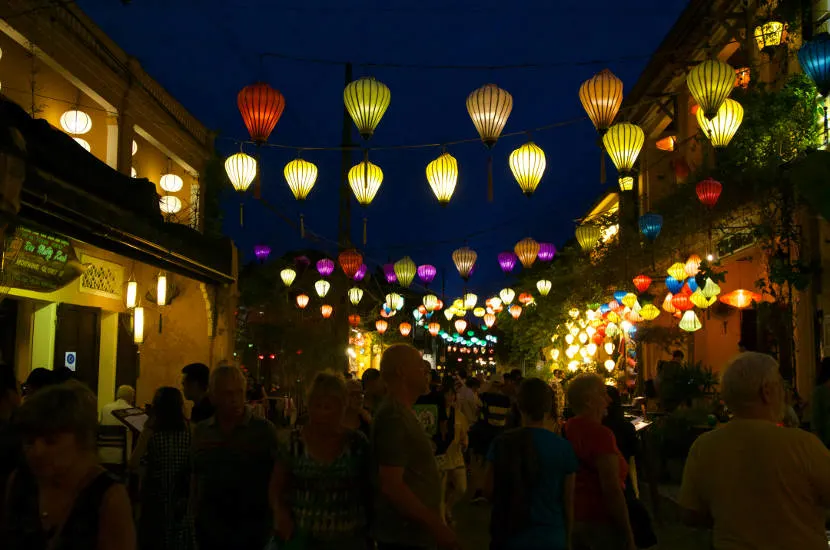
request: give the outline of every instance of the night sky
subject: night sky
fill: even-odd
[[[236,106],[236,95],[244,85],[263,79],[284,94],[287,107],[269,142],[297,146],[338,146],[341,140],[344,75],[343,66],[273,58],[259,62],[262,51],[286,56],[353,62],[355,78],[370,74],[391,88],[392,101],[371,142],[375,146],[447,142],[478,136],[464,106],[469,92],[492,81],[512,94],[515,106],[504,132],[521,131],[570,120],[575,123],[531,134],[548,158],[546,174],[532,199],[524,198],[507,165],[508,154],[527,139],[524,135],[500,139],[494,151],[495,202],[486,202],[486,150],[480,142],[451,146],[448,151],[459,160],[460,178],[450,205],[441,209],[425,178],[425,165],[441,153],[439,148],[373,152],[369,158],[383,169],[385,178],[376,198],[365,214],[352,198],[352,239],[361,244],[363,215],[368,215],[368,246],[362,251],[375,264],[409,255],[418,263],[431,263],[446,270],[448,293],[462,290],[450,254],[466,242],[479,253],[478,268],[469,285],[481,294],[504,286],[495,255],[527,236],[560,246],[573,236],[574,220],[584,214],[605,190],[616,188],[613,166],[608,162],[608,184],[600,186],[596,135],[578,100],[579,84],[606,66],[623,80],[627,93],[687,2],[683,0],[593,0],[462,1],[458,0],[291,0],[134,0],[126,6],[115,0],[78,0],[80,7],[206,126],[220,133],[215,146],[223,156],[237,151],[248,135]],[[291,195],[282,175],[284,164],[296,156],[296,151],[267,148],[262,151],[263,197],[294,221],[303,210],[307,228],[327,239],[317,244],[301,240],[298,231],[251,199],[246,202],[246,228],[238,228],[238,199],[230,192],[225,200],[225,231],[248,258],[257,242],[271,245],[274,255],[310,245],[336,255],[341,152],[305,152],[302,157],[317,164],[320,172],[316,186],[302,209]],[[483,66],[537,64],[532,68],[451,70],[428,68],[368,67],[360,63]]]

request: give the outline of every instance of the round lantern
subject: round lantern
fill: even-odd
[[[70,134],[80,135],[88,133],[91,129],[92,125],[92,120],[85,112],[78,110],[70,110],[63,113],[60,118],[60,124],[64,131]]]
[[[422,300],[423,305],[427,311],[434,311],[437,309],[438,301],[439,301],[437,296],[433,294],[426,294]]]
[[[88,141],[85,140],[79,137],[73,137],[72,139],[86,151],[86,152],[91,153],[91,146]]]
[[[378,333],[383,334],[385,333],[388,327],[388,322],[382,319],[380,319],[376,321],[375,326]]]
[[[716,115],[712,119],[708,120],[703,113],[703,110],[698,110],[696,117],[699,127],[715,148],[725,148],[732,139],[740,126],[744,115],[744,109],[738,102],[730,98],[726,98],[719,108]]]
[[[348,316],[348,321],[351,327],[357,327],[359,326],[361,322],[361,318],[358,314],[353,314]]]
[[[161,212],[165,214],[175,214],[179,212],[182,208],[182,204],[181,200],[177,197],[172,195],[165,195],[160,197],[160,201],[159,203]]]
[[[318,176],[318,169],[316,165],[303,159],[297,158],[287,163],[284,168],[284,177],[290,189],[296,200],[301,201],[305,200],[315,184]]]
[[[415,276],[417,267],[413,260],[407,256],[394,264],[394,269],[397,281],[403,288],[408,288]]]
[[[253,141],[259,143],[266,142],[281,116],[285,107],[285,99],[281,93],[264,82],[258,82],[242,89],[239,93],[237,99],[238,107],[244,123]]]
[[[639,126],[629,123],[619,123],[610,127],[602,138],[603,144],[611,159],[620,174],[624,176],[629,175],[638,156],[642,148],[645,138],[644,132]]]
[[[402,322],[399,326],[399,330],[401,335],[405,337],[409,336],[412,330],[412,326],[410,323],[406,322]]]
[[[327,258],[323,258],[316,263],[316,268],[318,272],[322,277],[326,277],[332,274],[335,266],[333,261]]]
[[[764,51],[778,46],[782,43],[784,32],[784,23],[772,20],[757,26],[754,30],[754,37],[758,46],[759,50]]]
[[[454,310],[451,308],[449,308],[444,310],[444,315],[445,317],[448,321],[452,319],[452,318],[455,314]]]
[[[498,261],[501,268],[504,273],[507,274],[511,273],[515,267],[517,259],[516,255],[512,252],[503,252],[498,254]]]
[[[525,196],[529,197],[533,194],[540,182],[546,167],[546,161],[544,151],[531,141],[526,143],[513,151],[509,157],[509,165],[513,175]]]
[[[633,280],[634,285],[638,292],[642,293],[646,291],[650,286],[652,282],[651,278],[644,274],[641,274],[636,276]]]
[[[519,304],[515,304],[510,306],[508,310],[510,314],[514,319],[518,319],[520,316],[522,312],[522,306],[518,305]]]
[[[827,97],[830,93],[830,34],[823,32],[814,36],[812,40],[805,41],[798,52],[798,57],[799,63],[804,73],[812,79],[821,95]]]
[[[385,303],[387,307],[396,311],[402,309],[404,302],[404,298],[400,295],[394,292],[386,295],[385,298]]]
[[[348,177],[350,186],[358,202],[362,206],[367,206],[371,203],[378,191],[383,181],[383,173],[380,167],[372,163],[367,160],[363,160],[349,170]]]
[[[323,318],[327,319],[331,316],[333,312],[333,308],[331,305],[325,304],[321,306],[321,314]]]
[[[349,249],[342,252],[338,255],[338,262],[345,275],[350,278],[353,278],[362,263],[363,257],[356,249]]]
[[[515,253],[525,268],[531,268],[537,257],[539,250],[539,244],[533,239],[528,237],[520,241],[515,245],[514,250]]]
[[[256,176],[257,168],[257,162],[253,157],[241,152],[230,156],[225,161],[224,166],[228,177],[232,185],[237,192],[245,192],[254,180]]]
[[[467,97],[466,104],[468,112],[484,144],[489,148],[493,147],[501,134],[504,127],[512,110],[513,100],[511,95],[506,91],[493,84],[487,84],[475,90]]]
[[[539,243],[539,251],[537,256],[537,260],[546,262],[551,261],[554,257],[556,253],[556,247],[551,243]]]
[[[702,325],[696,314],[693,310],[687,310],[683,315],[679,324],[679,328],[685,331],[690,332],[694,332],[701,329]]]
[[[457,269],[462,279],[467,280],[470,276],[475,264],[477,257],[477,253],[473,250],[467,247],[463,247],[456,250],[452,253],[452,258]]]
[[[623,82],[608,69],[604,69],[590,79],[582,83],[579,90],[579,98],[588,116],[597,130],[602,132],[609,128],[617,114],[623,99]]]
[[[358,305],[362,299],[364,293],[363,290],[358,287],[353,287],[349,289],[348,294],[350,301],[354,306]]]
[[[420,280],[426,285],[428,285],[433,282],[437,274],[437,270],[435,266],[429,264],[419,265],[417,269],[417,274]]]
[[[450,201],[456,187],[458,178],[458,166],[457,161],[454,157],[447,153],[443,154],[428,164],[426,168],[426,176],[429,184],[433,192],[441,205],[444,206]]]
[[[262,262],[266,261],[270,255],[271,251],[270,247],[266,245],[254,245],[254,251],[255,257]]]
[[[499,296],[503,303],[508,305],[512,303],[515,297],[515,293],[513,289],[509,288],[504,288],[499,292]]]
[[[701,203],[710,208],[715,206],[722,192],[722,184],[719,182],[711,178],[706,178],[698,183],[696,186],[696,193]]]
[[[170,173],[162,175],[159,181],[159,185],[165,192],[172,193],[180,191],[183,187],[183,181],[181,177],[177,175]]]
[[[684,283],[683,279],[677,279],[671,276],[667,276],[665,280],[665,284],[669,292],[674,294],[679,292],[682,288]]]
[[[744,309],[750,307],[753,302],[759,302],[763,299],[760,294],[744,289],[739,289],[728,293],[720,297],[719,300],[724,303],[738,309]]]
[[[308,295],[304,294],[299,294],[296,298],[296,302],[299,308],[301,309],[305,309],[305,308],[308,304],[310,299]]]
[[[483,319],[485,324],[488,328],[492,328],[496,321],[496,315],[491,313],[488,313],[484,315]]]
[[[329,291],[331,286],[329,282],[323,279],[319,279],[321,280],[316,281],[314,286],[317,293],[320,298],[325,297]]]
[[[601,236],[601,230],[599,226],[589,223],[585,223],[576,228],[575,235],[577,240],[584,252],[585,251],[589,251],[595,248]]]
[[[699,255],[695,254],[690,255],[685,264],[685,273],[687,277],[695,277],[699,273],[702,260]]]
[[[736,78],[734,68],[726,63],[713,59],[702,62],[690,70],[687,76],[687,84],[691,94],[707,119],[711,119],[717,115],[718,109],[734,88]]]
[[[523,293],[519,294],[518,300],[521,304],[526,306],[534,301],[533,296],[529,293],[524,292],[526,293]]]
[[[296,271],[292,268],[288,267],[280,270],[280,276],[282,281],[286,287],[290,287],[293,283],[296,277]]]
[[[371,138],[373,133],[387,109],[391,100],[391,93],[388,87],[384,84],[371,77],[363,77],[348,84],[344,90],[344,102],[347,110],[363,139],[367,140]]]
[[[639,217],[638,221],[640,230],[641,232],[648,240],[653,241],[658,237],[662,228],[663,218],[661,215],[653,213],[647,213]]]
[[[643,306],[640,311],[639,314],[644,320],[649,321],[653,320],[660,315],[660,310],[654,305],[649,303]]]
[[[432,322],[427,325],[427,327],[429,332],[432,337],[437,336],[440,331],[440,324],[436,322]]]
[[[458,319],[454,322],[454,326],[456,330],[456,332],[460,334],[463,333],[467,326],[467,321],[463,319]]]
[[[670,276],[678,280],[682,280],[686,278],[685,264],[678,262],[676,262],[669,267],[667,271]]]

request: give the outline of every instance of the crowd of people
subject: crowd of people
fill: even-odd
[[[631,550],[656,544],[648,512],[639,500],[635,473],[638,439],[615,390],[594,374],[580,374],[565,383],[561,374],[549,383],[514,371],[482,381],[462,371],[441,378],[411,345],[392,345],[384,351],[379,370],[368,369],[359,382],[331,372],[319,373],[308,386],[306,415],[281,438],[272,422],[252,412],[247,378],[238,367],[192,364],[183,369],[183,388],[161,387],[155,392],[147,419],[128,460],[129,471],[141,476],[138,492],[131,494],[97,449],[97,436],[115,410],[133,408],[134,390],[121,386],[115,402],[99,408],[93,393],[82,383],[53,374],[27,381],[22,401],[12,373],[0,371],[0,464],[4,497],[0,506],[0,547],[15,550],[70,550],[195,549],[418,550],[462,548],[454,529],[454,508],[464,495],[491,504],[490,540],[492,550]],[[824,506],[830,503],[830,453],[812,433],[780,426],[785,406],[783,383],[773,358],[749,351],[738,355],[722,372],[721,393],[735,417],[725,425],[697,439],[688,458],[679,500],[689,523],[712,529],[715,549],[826,549]],[[185,400],[194,402],[187,419]]]

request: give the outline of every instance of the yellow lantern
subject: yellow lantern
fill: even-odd
[[[326,296],[329,291],[331,286],[329,282],[323,279],[321,279],[314,283],[315,289],[319,297],[322,298]]]
[[[634,186],[634,178],[631,176],[621,176],[617,179],[620,187],[620,190],[624,192],[628,191],[632,191]]]
[[[698,109],[696,117],[699,126],[704,134],[710,141],[715,148],[725,148],[730,142],[739,128],[744,116],[744,111],[740,103],[730,98],[726,98],[719,108],[715,117],[708,121],[704,115],[702,109]]]
[[[685,280],[686,275],[685,268],[685,264],[677,262],[670,266],[667,271],[670,276],[679,281]]]
[[[308,295],[304,294],[299,294],[296,298],[296,302],[299,308],[301,309],[305,309],[305,308],[308,304],[310,299]]]
[[[465,246],[454,251],[452,255],[452,258],[457,269],[462,279],[467,280],[469,277],[475,265],[477,257],[477,253],[473,250]]]
[[[515,253],[525,268],[530,268],[534,263],[538,255],[540,247],[539,243],[533,239],[528,237],[520,241],[515,245],[514,250]]]
[[[711,306],[717,299],[716,297],[708,298],[703,293],[702,289],[699,288],[691,294],[690,299],[693,305],[701,309],[705,309]]]
[[[156,301],[159,306],[163,306],[167,304],[167,289],[168,289],[166,272],[161,271],[157,277],[157,290]]]
[[[138,306],[133,309],[133,338],[135,344],[142,344],[144,341],[144,307]]]
[[[444,310],[444,315],[445,317],[448,321],[452,319],[452,318],[455,314],[454,310],[452,308],[448,308]]]
[[[621,301],[625,306],[632,309],[637,302],[637,296],[633,293],[628,293],[623,296]]]
[[[391,100],[391,92],[387,86],[371,77],[363,77],[348,84],[344,91],[344,101],[346,108],[364,140],[369,140],[387,109]]]
[[[358,287],[353,287],[349,289],[348,293],[350,301],[354,306],[358,305],[362,299],[364,293],[362,289]]]
[[[396,310],[396,311],[402,309],[404,302],[404,298],[400,295],[396,293],[391,293],[386,295],[385,300],[386,305],[391,309]]]
[[[179,212],[182,208],[182,204],[181,200],[177,197],[172,195],[165,195],[160,197],[159,202],[160,211],[165,214],[175,214]]]
[[[542,279],[537,281],[536,285],[539,292],[541,296],[547,296],[552,288],[552,282],[546,279]]]
[[[491,313],[488,313],[484,315],[483,319],[485,323],[485,324],[488,328],[492,328],[496,321],[496,315]]]
[[[126,299],[126,306],[129,310],[137,306],[137,282],[131,277],[127,284]]]
[[[438,297],[433,294],[428,294],[423,297],[422,302],[427,311],[433,311],[437,309],[438,303]]]
[[[504,288],[499,292],[499,296],[504,305],[505,304],[508,305],[512,303],[515,297],[515,293],[513,289],[509,288]]]
[[[608,69],[604,69],[590,79],[582,83],[579,90],[579,98],[587,114],[597,130],[602,132],[609,128],[617,114],[623,99],[623,82]]]
[[[512,110],[513,100],[511,95],[506,91],[493,84],[487,84],[475,90],[467,97],[466,104],[468,112],[483,142],[488,148],[492,148],[500,136],[510,114]]]
[[[318,176],[318,169],[316,165],[303,159],[297,158],[287,163],[284,169],[284,176],[289,187],[296,200],[301,201],[305,200],[315,184]]]
[[[595,248],[601,236],[601,230],[599,226],[589,223],[580,225],[576,230],[575,235],[577,240],[584,252],[585,251],[589,251]]]
[[[454,192],[458,178],[458,167],[457,160],[452,156],[446,152],[428,164],[426,170],[426,176],[429,184],[433,192],[441,205],[444,206],[449,202]]]
[[[282,281],[286,287],[290,287],[293,283],[296,277],[296,271],[292,268],[288,267],[281,270],[280,275]]]
[[[687,84],[691,94],[707,119],[711,119],[716,116],[719,109],[734,87],[736,78],[734,68],[728,64],[715,59],[711,59],[701,63],[689,71],[687,78]]]
[[[473,315],[478,318],[483,318],[486,313],[486,312],[485,308],[481,307],[475,307],[473,311]]]
[[[383,173],[380,167],[366,160],[364,160],[351,168],[348,174],[348,178],[350,186],[358,202],[362,206],[367,206],[371,203],[379,189],[383,180]]]
[[[476,294],[470,293],[466,293],[463,297],[463,308],[467,310],[473,309],[476,306],[478,298]]]
[[[533,194],[540,182],[546,167],[546,161],[544,151],[534,143],[530,141],[516,149],[509,155],[509,165],[512,172],[523,193],[529,197]]]
[[[702,260],[699,255],[695,254],[690,255],[685,264],[685,272],[686,276],[690,277],[694,277],[699,273],[699,269],[702,262]]]
[[[232,185],[237,192],[245,192],[254,180],[256,175],[257,167],[257,162],[253,157],[241,152],[230,156],[226,160],[224,164],[227,175]]]
[[[763,50],[779,46],[782,43],[784,30],[784,23],[777,21],[769,21],[756,27],[754,31],[754,37],[758,46],[759,50]]]
[[[603,144],[618,172],[622,175],[628,175],[631,171],[644,143],[645,135],[643,131],[639,126],[629,123],[618,123],[609,128],[602,138]]]
[[[405,288],[409,287],[415,275],[417,267],[413,260],[407,256],[393,264],[394,270],[398,284]]]
[[[454,323],[455,328],[457,333],[463,333],[467,326],[467,324],[466,320],[462,319],[457,319]]]
[[[639,314],[644,320],[649,321],[653,320],[660,315],[660,310],[653,304],[649,303],[644,306],[640,309]]]
[[[693,310],[687,310],[683,315],[679,324],[679,328],[685,331],[690,332],[694,332],[702,328],[702,325],[696,314]]]

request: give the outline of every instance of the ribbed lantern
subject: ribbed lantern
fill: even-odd
[[[356,272],[353,277],[354,281],[359,282],[363,280],[366,274],[368,269],[365,263],[362,263]]]
[[[512,110],[513,102],[512,96],[506,91],[493,84],[487,84],[475,90],[467,97],[466,104],[468,112],[483,142],[488,148],[492,148],[500,136]]]
[[[521,304],[526,306],[534,302],[534,298],[533,297],[530,293],[524,292],[520,294],[519,295],[518,300]]]
[[[385,333],[388,327],[388,322],[382,319],[380,319],[375,322],[376,331],[381,334]]]
[[[349,299],[352,305],[358,305],[362,299],[364,291],[358,287],[351,287],[348,292]]]
[[[455,312],[452,308],[448,308],[443,311],[445,317],[448,321],[452,319],[452,318],[455,314]]]
[[[66,133],[77,135],[82,135],[88,133],[91,129],[92,125],[92,121],[88,114],[80,110],[69,110],[62,114],[59,121],[61,126]]]
[[[477,253],[468,247],[463,247],[456,250],[452,253],[452,258],[461,278],[467,280],[471,274],[477,258]]]
[[[516,255],[512,252],[507,251],[498,254],[497,258],[500,266],[503,272],[507,274],[511,273],[515,267],[517,259]]]
[[[653,213],[647,213],[639,217],[638,223],[641,232],[649,241],[654,241],[659,235],[662,228],[663,218],[661,215]]]
[[[583,251],[589,251],[595,248],[601,236],[601,230],[599,226],[591,223],[585,223],[576,228],[575,235],[578,242]]]
[[[702,108],[697,111],[696,118],[699,126],[704,134],[710,141],[715,148],[725,148],[730,142],[739,128],[744,116],[744,109],[738,102],[730,98],[726,98],[719,108],[715,117],[709,120],[704,116]]]
[[[522,306],[517,304],[512,304],[508,309],[508,310],[510,314],[514,319],[518,319],[520,316],[522,312]]]
[[[434,311],[437,309],[438,301],[439,301],[437,296],[433,294],[427,294],[423,297],[422,302],[427,311]]]
[[[598,131],[602,132],[610,127],[620,108],[623,98],[623,82],[608,69],[604,69],[582,84],[579,90],[579,98],[588,116]]]
[[[631,309],[637,302],[637,296],[633,293],[626,293],[621,300],[622,304]]]
[[[367,206],[371,203],[378,191],[383,181],[383,173],[380,167],[372,163],[367,160],[363,160],[349,170],[348,177],[350,186],[359,204],[363,206]]]
[[[496,315],[491,313],[488,313],[484,315],[483,320],[488,329],[491,328],[495,324],[496,320]]]
[[[426,166],[426,176],[429,184],[433,192],[441,205],[444,206],[450,201],[456,187],[458,178],[458,164],[456,159],[448,153],[444,153]]]
[[[668,313],[672,314],[677,312],[677,309],[673,305],[673,294],[670,292],[668,292],[664,299],[662,306],[662,309]]]
[[[371,77],[363,77],[348,84],[344,90],[344,102],[347,110],[364,140],[371,139],[373,133],[387,109],[391,100],[391,93],[388,87],[384,84]]]
[[[602,137],[603,144],[611,159],[621,176],[626,176],[630,174],[643,145],[645,138],[644,132],[639,126],[629,123],[619,123],[610,127]]]
[[[745,309],[752,305],[753,302],[759,302],[763,299],[761,295],[752,291],[744,289],[738,289],[722,296],[718,299],[722,302],[738,309]]]
[[[463,333],[467,326],[467,321],[463,319],[458,319],[454,321],[454,326],[456,330],[456,332],[460,334]]]
[[[415,276],[417,267],[414,261],[410,257],[406,256],[394,264],[394,269],[398,284],[405,288],[408,288]]]
[[[317,293],[320,298],[325,297],[329,291],[331,286],[329,282],[324,279],[319,279],[321,280],[316,281],[314,286]]]
[[[822,96],[827,97],[830,93],[830,34],[823,32],[814,36],[812,40],[804,42],[798,52],[798,59],[802,69],[814,82],[818,91]]]
[[[533,239],[528,237],[518,242],[514,247],[514,251],[524,267],[528,268],[532,267],[537,257],[539,250],[539,244]]]
[[[323,258],[316,263],[316,268],[318,272],[322,277],[326,277],[332,274],[334,270],[335,266],[334,261],[328,258]]]
[[[285,108],[285,99],[281,93],[264,82],[258,82],[242,89],[238,94],[237,101],[240,113],[253,141],[259,143],[266,142],[280,118]]]
[[[691,254],[687,259],[685,266],[685,272],[688,277],[695,277],[699,273],[702,260],[699,255],[695,254]]]
[[[226,160],[224,164],[227,175],[232,185],[237,192],[245,192],[250,186],[256,177],[257,167],[257,162],[253,157],[241,152],[230,156]]]
[[[361,324],[361,319],[360,315],[354,314],[348,316],[348,321],[351,327],[357,327]]]
[[[679,280],[674,277],[670,275],[665,278],[665,284],[669,292],[673,293],[678,293],[682,289],[684,282],[682,279]]]
[[[670,266],[667,271],[670,276],[678,280],[682,280],[686,278],[685,266],[686,265],[680,262],[676,262]]]
[[[650,286],[653,280],[648,276],[644,274],[640,274],[633,278],[633,283],[638,292],[642,293],[646,291]]]
[[[296,271],[292,268],[288,267],[280,270],[280,276],[282,281],[286,287],[290,287],[293,283],[296,277]]]
[[[162,175],[159,181],[159,186],[165,191],[169,193],[174,193],[180,191],[183,187],[184,183],[181,177],[175,174],[167,173]]]
[[[711,298],[715,297],[721,293],[721,289],[712,279],[707,277],[707,278],[701,291],[706,298]]]
[[[690,299],[691,294],[687,294],[686,292],[680,292],[672,296],[671,303],[674,309],[678,311],[686,311],[692,309],[694,305],[693,304]]]
[[[430,335],[434,337],[437,336],[440,331],[440,324],[437,322],[432,322],[427,325],[427,327],[430,334]]]
[[[425,307],[422,312],[422,310],[423,306],[419,306],[418,308],[413,309],[411,313],[413,317],[416,322],[420,321],[422,319],[425,312]]]
[[[395,273],[394,264],[383,264],[382,268],[386,280],[388,284],[392,284],[397,282],[397,277]]]
[[[406,322],[402,322],[399,326],[399,330],[401,335],[405,337],[409,336],[412,330],[412,326],[410,323]]]
[[[437,270],[435,266],[428,264],[424,264],[417,267],[417,274],[420,280],[426,285],[428,285],[433,282],[437,274]]]
[[[639,312],[639,314],[644,320],[649,321],[653,320],[660,315],[660,310],[653,304],[650,303],[643,306]]]
[[[386,295],[385,298],[385,303],[389,308],[393,310],[398,311],[403,308],[404,302],[404,298],[400,294],[392,292]]]
[[[361,254],[356,249],[350,249],[342,251],[338,256],[338,262],[343,272],[348,278],[352,279],[362,264],[363,258]]]
[[[556,247],[551,243],[539,243],[539,251],[537,256],[537,260],[546,262],[551,261],[554,257],[556,253]]]
[[[486,313],[486,309],[483,307],[478,306],[480,307],[475,307],[473,310],[473,315],[478,318],[482,318]]]
[[[301,201],[305,200],[315,184],[318,176],[318,167],[313,163],[303,159],[297,158],[287,163],[284,169],[284,176],[289,187],[296,200]]]
[[[734,68],[726,63],[713,59],[702,62],[690,70],[687,76],[687,84],[691,94],[707,119],[715,117],[721,105],[731,92],[734,87],[736,78]]]
[[[544,173],[546,166],[546,158],[543,150],[534,143],[530,141],[516,149],[509,155],[509,165],[513,175],[525,196],[530,197],[534,192],[538,186]]]
[[[687,332],[694,332],[701,329],[702,325],[696,314],[693,310],[687,310],[683,315],[679,324],[679,328]]]
[[[701,309],[705,309],[711,306],[717,299],[713,296],[711,299],[706,297],[703,293],[701,289],[697,289],[692,293],[690,297],[690,301],[697,307]]]
[[[478,296],[473,293],[465,293],[462,298],[462,308],[466,310],[472,310],[476,305],[478,301]]]
[[[325,304],[321,306],[321,314],[323,318],[327,319],[331,316],[333,312],[333,308],[331,305]]]
[[[696,186],[696,194],[701,203],[710,208],[715,206],[722,192],[722,184],[719,182],[711,178],[706,178],[698,183]]]
[[[299,308],[301,309],[305,309],[305,308],[308,304],[310,299],[308,295],[304,294],[299,294],[296,298],[296,302]]]
[[[499,296],[503,303],[508,305],[512,303],[515,297],[515,291],[510,288],[504,288],[499,292]]]
[[[536,284],[537,289],[541,296],[547,296],[552,288],[552,281],[545,279],[539,279]]]
[[[259,261],[263,262],[267,260],[271,253],[271,248],[266,245],[259,244],[254,246],[254,252],[255,256]]]

